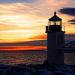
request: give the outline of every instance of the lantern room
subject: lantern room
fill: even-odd
[[[62,19],[57,16],[56,13],[57,12],[54,12],[54,16],[48,19],[48,25],[62,25]]]
[[[57,16],[56,13],[57,12],[54,12],[54,16],[48,19],[48,26],[46,26],[46,32],[57,32],[62,31],[62,19]]]

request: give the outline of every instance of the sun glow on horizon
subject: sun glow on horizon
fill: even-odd
[[[48,48],[45,46],[0,46],[0,50],[7,51],[11,51],[9,50],[13,51],[12,50],[16,51],[17,50],[46,50]]]
[[[8,43],[10,42],[13,43],[13,42],[30,41],[35,39],[34,37],[39,36],[39,35],[41,36],[40,34],[38,34],[38,32],[35,32],[33,30],[6,30],[6,31],[0,31],[0,37],[1,39],[0,39],[0,42],[6,42]],[[40,38],[37,37],[36,39],[38,40],[43,38],[40,37]],[[34,39],[32,39],[33,37]],[[33,33],[34,32],[34,33]]]

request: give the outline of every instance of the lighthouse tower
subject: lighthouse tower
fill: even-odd
[[[47,60],[49,64],[61,65],[62,64],[63,66],[64,62],[64,54],[63,50],[60,49],[64,46],[65,41],[64,43],[64,31],[62,29],[62,19],[57,16],[56,13],[57,12],[54,12],[54,16],[48,19],[48,26],[46,26],[47,40],[47,51],[48,49],[47,54]]]

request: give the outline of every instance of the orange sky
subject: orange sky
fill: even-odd
[[[0,50],[6,51],[15,50],[13,51],[18,50],[46,50],[48,48],[45,46],[2,46],[1,45]]]
[[[28,1],[30,0],[26,1],[28,0],[24,1],[23,0],[21,1],[15,1],[17,2],[13,1],[11,2],[11,0],[10,1],[9,3],[9,1],[5,2],[7,1],[0,1],[0,43],[7,43],[22,42],[30,41],[39,40],[46,40],[45,27],[48,23],[48,18],[49,18],[54,15],[53,14],[54,11],[57,11],[57,12],[57,15],[63,19],[63,24],[65,27],[66,34],[75,34],[75,26],[73,24],[69,24],[68,21],[69,20],[74,19],[75,17],[73,16],[63,14],[59,12],[58,11],[59,9],[66,7],[75,7],[75,5],[73,1],[71,0],[59,0],[61,1],[55,0],[41,0],[33,1],[35,0]],[[40,46],[40,48],[38,47],[36,47],[37,49],[41,49],[41,47],[45,49],[43,46]],[[1,50],[4,47],[0,47]],[[9,47],[10,50],[13,47]],[[21,49],[21,47],[18,48]],[[32,47],[31,49],[33,49]]]

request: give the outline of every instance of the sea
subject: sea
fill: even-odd
[[[37,51],[33,50],[31,51],[0,51],[0,64],[6,64],[10,65],[23,64],[43,64],[43,63],[47,58],[47,51],[45,50],[38,50],[40,51],[36,50]],[[71,64],[75,65],[75,53],[64,53],[64,63],[67,64]]]
[[[10,65],[21,64],[41,64],[45,61],[43,60],[46,60],[47,56],[47,51],[42,50],[44,51],[41,50],[37,51],[39,50],[34,51],[34,50],[30,51],[0,51],[0,64],[6,64]]]

